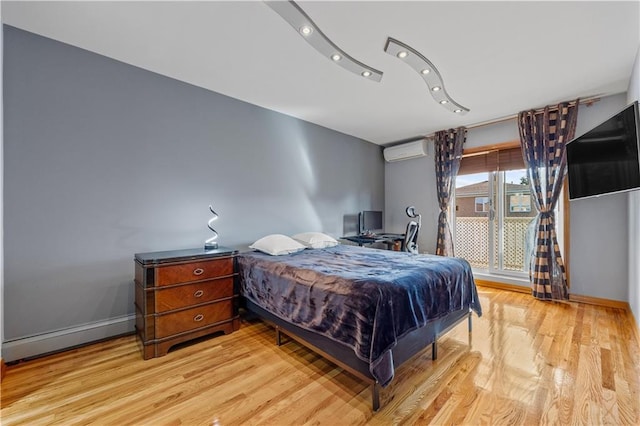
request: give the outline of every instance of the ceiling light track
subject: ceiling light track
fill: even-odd
[[[430,93],[434,100],[447,109],[462,116],[471,110],[454,101],[447,93],[444,87],[444,83],[440,74],[436,67],[425,57],[413,48],[399,41],[392,38],[388,38],[384,50],[387,53],[400,59],[416,71],[420,75],[427,85]]]
[[[341,49],[330,40],[298,5],[293,1],[264,1],[267,5],[282,17],[286,21],[313,47],[322,55],[343,68],[369,80],[380,82],[382,78],[383,73],[376,69],[356,60]]]

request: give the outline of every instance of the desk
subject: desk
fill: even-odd
[[[388,249],[392,249],[397,251],[401,250],[401,242],[404,241],[405,235],[403,234],[378,234],[371,236],[362,235],[348,236],[344,236],[340,238],[356,243],[360,246],[376,243],[382,243],[386,244]]]

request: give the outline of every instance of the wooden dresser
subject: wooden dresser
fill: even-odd
[[[206,335],[218,332],[231,333],[239,328],[238,301],[238,289],[235,280],[236,273],[235,262],[236,250],[222,247],[214,250],[194,249],[135,254],[135,290],[136,332],[142,345],[143,359],[165,356],[173,345]]]

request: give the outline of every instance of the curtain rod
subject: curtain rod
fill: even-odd
[[[514,114],[509,116],[488,121],[478,123],[467,126],[460,126],[464,127],[468,130],[498,123],[517,119],[518,114]],[[590,106],[594,103],[600,101],[603,95],[598,95],[579,100],[579,104]],[[425,139],[433,139],[435,135],[435,132],[424,136]],[[545,107],[533,109],[536,113],[543,112]],[[568,105],[575,105],[576,101],[570,101]]]

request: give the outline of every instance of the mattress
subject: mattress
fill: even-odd
[[[382,250],[344,245],[321,249],[307,249],[293,254],[274,256],[259,252],[240,253],[237,258],[241,295],[281,319],[345,345],[352,349],[357,357],[368,363],[372,376],[384,387],[393,379],[393,348],[404,335],[434,320],[460,310],[473,310],[480,316],[482,312],[470,265],[465,259]]]

